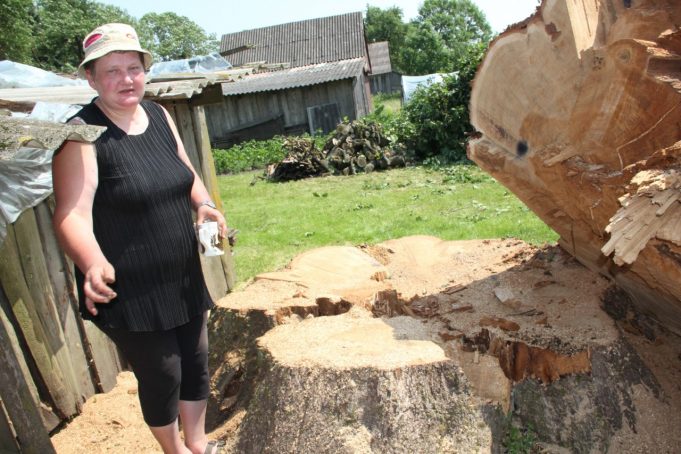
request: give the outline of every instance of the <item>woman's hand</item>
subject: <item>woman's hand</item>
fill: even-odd
[[[207,205],[200,205],[197,210],[197,226],[207,221],[214,221],[218,223],[218,230],[220,235],[223,239],[227,237],[227,226],[226,221],[222,213],[218,210],[211,207]]]
[[[85,305],[90,314],[97,315],[98,312],[94,303],[108,303],[118,295],[107,285],[115,282],[115,271],[112,265],[108,262],[103,263],[96,263],[90,266],[86,272],[83,286],[85,297]]]

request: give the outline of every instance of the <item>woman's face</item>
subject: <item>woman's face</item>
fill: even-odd
[[[141,101],[144,94],[145,74],[144,67],[139,52],[112,52],[94,61],[91,71],[85,71],[90,86],[98,92],[101,101],[111,108],[116,109],[122,109],[134,107]]]

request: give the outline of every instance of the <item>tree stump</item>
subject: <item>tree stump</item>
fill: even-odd
[[[549,452],[638,452],[644,446],[656,452],[671,452],[681,441],[677,428],[681,422],[681,391],[678,387],[681,365],[676,359],[681,341],[635,310],[626,293],[613,289],[605,278],[589,271],[558,246],[535,248],[516,240],[446,241],[432,237],[414,236],[358,248],[336,247],[311,250],[294,259],[285,270],[260,275],[251,285],[222,299],[211,316],[211,368],[222,415],[233,429],[229,440],[231,453],[416,453],[502,452],[512,427],[520,434],[529,434]]]
[[[341,314],[348,311],[352,304],[362,304],[376,293],[387,288],[385,268],[372,257],[353,247],[326,247],[302,254],[294,259],[287,269],[259,275],[246,291],[232,293],[219,300],[209,320],[209,338],[210,346],[209,367],[212,372],[213,397],[209,402],[208,418],[213,421],[219,421],[233,414],[237,409],[246,407],[251,399],[253,380],[260,373],[257,362],[256,339],[280,324],[292,323],[311,317]]]
[[[462,370],[446,356],[443,350],[431,341],[422,323],[412,318],[375,319],[357,309],[341,316],[316,318],[292,325],[280,325],[257,340],[261,355],[261,373],[246,417],[243,422],[237,452],[270,453],[333,453],[410,452],[429,453],[452,452],[490,452],[491,434],[485,423],[481,412],[474,402]]]

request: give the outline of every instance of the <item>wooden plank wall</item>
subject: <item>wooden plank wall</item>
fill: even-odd
[[[402,93],[401,75],[395,72],[391,72],[379,75],[370,76],[371,94],[384,93],[388,94],[393,93]]]
[[[83,321],[77,313],[77,300],[74,285],[72,266],[60,249],[51,225],[53,201],[49,198],[36,207],[23,212],[14,224],[8,226],[7,236],[0,249],[1,318],[0,331],[0,346],[9,369],[0,375],[0,394],[6,415],[11,423],[13,440],[0,439],[0,448],[13,452],[52,452],[48,433],[65,420],[79,413],[85,400],[97,392],[106,392],[115,385],[117,375],[122,369],[122,363],[112,343],[89,322]],[[12,443],[22,451],[11,451]],[[0,437],[7,437],[7,431],[0,431]]]
[[[355,101],[355,114],[353,118],[360,118],[370,113],[372,106],[370,84],[368,76],[362,74],[353,80],[353,94]]]
[[[54,453],[48,433],[81,411],[83,403],[95,393],[110,391],[115,385],[118,373],[125,368],[125,361],[119,354],[114,344],[93,324],[80,318],[72,263],[61,251],[51,222],[54,204],[51,196],[34,208],[25,210],[14,223],[8,226],[7,235],[0,248],[0,452]],[[203,107],[191,106],[186,102],[166,106],[177,121],[179,130],[190,158],[216,203],[222,208]],[[224,296],[234,285],[234,269],[231,255],[228,251],[222,258],[201,258],[206,281],[214,300]]]
[[[367,102],[365,95],[356,93],[352,80],[347,79],[318,85],[271,92],[267,92],[244,95],[226,96],[221,103],[205,106],[208,129],[212,141],[227,136],[229,132],[244,125],[277,115],[283,115],[286,129],[308,124],[307,108],[324,104],[337,103],[340,112],[341,118],[346,117],[352,120],[357,118],[356,98],[361,103]],[[359,107],[360,112],[366,113],[366,107]]]
[[[21,452],[21,448],[26,452],[54,452],[46,430],[39,410],[40,402],[35,384],[32,379],[14,328],[8,317],[11,312],[11,308],[4,292],[0,291],[0,321],[2,325],[0,329],[0,360],[3,365],[0,369],[0,382],[2,386],[0,393],[2,400],[1,411],[0,452]]]
[[[186,103],[164,103],[164,105],[176,124],[186,151],[193,165],[220,211],[225,212],[221,201],[219,188],[206,123],[205,107],[201,106],[190,106]],[[211,297],[215,300],[222,298],[234,287],[235,275],[233,260],[229,250],[223,256],[215,257],[207,257],[201,256],[201,260],[205,278]]]

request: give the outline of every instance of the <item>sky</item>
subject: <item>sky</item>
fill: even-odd
[[[244,3],[226,0],[165,0],[161,1],[119,0],[98,0],[102,3],[114,5],[126,10],[130,14],[138,19],[148,12],[172,12],[187,17],[204,29],[208,33],[215,33],[218,38],[223,34],[297,21],[329,16],[358,11],[366,12],[367,4],[384,9],[395,6],[402,10],[405,22],[415,17],[423,0],[244,0]],[[495,32],[501,32],[510,24],[521,21],[534,12],[540,0],[473,0],[483,12]]]

